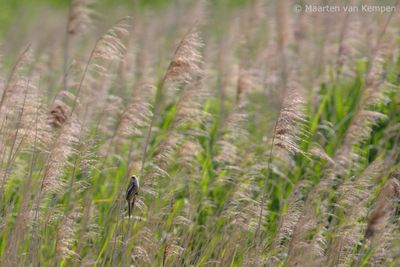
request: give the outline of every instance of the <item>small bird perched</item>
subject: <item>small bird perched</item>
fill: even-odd
[[[131,209],[133,209],[135,202],[136,195],[138,194],[139,190],[139,183],[138,178],[134,175],[130,177],[130,182],[127,189],[126,194],[126,199],[128,202],[128,209],[129,217],[131,217]]]

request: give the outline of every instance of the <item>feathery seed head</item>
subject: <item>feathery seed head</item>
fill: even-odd
[[[188,33],[184,37],[178,46],[167,70],[165,77],[165,81],[168,87],[177,87],[184,83],[188,83],[202,74],[202,70],[200,65],[202,64],[202,57],[198,50],[203,44],[199,34],[194,29],[190,29]]]

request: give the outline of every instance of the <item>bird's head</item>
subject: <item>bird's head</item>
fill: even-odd
[[[136,185],[138,191],[139,187],[139,180],[137,176],[133,175],[132,175],[130,179],[131,179],[131,183],[135,185]]]

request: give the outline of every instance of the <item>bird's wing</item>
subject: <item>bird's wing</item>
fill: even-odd
[[[134,187],[134,183],[131,181],[127,189],[126,194],[126,200],[130,201],[128,200],[130,199],[135,186]]]

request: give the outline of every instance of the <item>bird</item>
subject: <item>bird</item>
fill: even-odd
[[[133,174],[130,178],[130,182],[127,189],[126,194],[126,199],[128,203],[128,212],[130,218],[131,216],[131,210],[133,209],[135,202],[136,195],[138,195],[139,191],[139,183],[138,178],[134,175]]]

